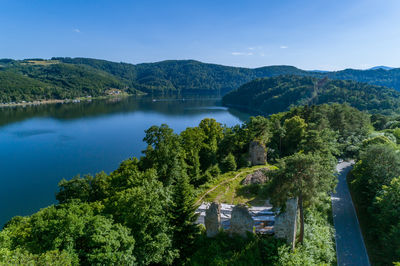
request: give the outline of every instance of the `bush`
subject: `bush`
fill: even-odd
[[[222,161],[220,165],[221,167],[222,172],[224,172],[235,171],[237,167],[236,160],[235,162],[235,157],[231,154],[233,153],[229,153]]]
[[[308,210],[307,213],[305,227],[305,239],[304,244],[299,246],[292,253],[287,245],[279,248],[279,265],[335,265],[336,259],[334,236],[334,232],[332,226],[328,224],[326,216],[314,210]]]
[[[251,162],[249,160],[249,156],[246,152],[245,154],[241,154],[238,160],[237,168],[249,167],[251,166]]]
[[[40,254],[34,254],[30,253],[25,250],[21,249],[11,250],[3,248],[0,248],[0,264],[3,265],[48,265],[63,266],[78,265],[79,260],[77,256],[69,253],[65,251],[60,251],[56,250],[50,251]]]
[[[122,225],[113,223],[113,219],[96,214],[97,209],[86,203],[72,202],[71,203],[48,207],[43,209],[29,217],[18,218],[11,220],[0,234],[0,246],[11,251],[3,251],[4,260],[10,260],[14,257],[28,259],[55,259],[65,257],[61,251],[66,251],[72,256],[79,258],[80,263],[85,264],[97,264],[101,263],[110,264],[124,264],[136,260],[132,254],[135,241],[130,234],[130,230]],[[42,254],[38,257],[32,257],[27,253]],[[59,257],[56,252],[56,251],[60,251]]]
[[[371,214],[375,221],[375,224],[379,224],[379,228],[373,228],[372,232],[376,235],[382,247],[381,252],[382,261],[389,263],[400,258],[400,210],[399,206],[400,202],[400,177],[398,178],[394,178],[388,186],[384,185],[376,197],[372,208],[370,208]],[[382,232],[386,232],[383,235]]]
[[[226,232],[222,232],[214,238],[208,238],[204,235],[201,235],[198,239],[195,247],[196,251],[189,261],[189,265],[276,265],[278,261],[278,253],[279,247],[285,245],[283,241],[270,236],[260,235],[251,235],[246,239],[238,236],[230,237]]]

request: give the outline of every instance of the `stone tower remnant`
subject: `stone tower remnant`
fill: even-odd
[[[298,202],[297,198],[292,198],[294,199],[289,199],[286,203],[286,208],[284,213],[282,213],[275,217],[274,231],[275,237],[280,238],[286,239],[287,243],[292,246],[292,249],[294,249],[296,239],[297,223],[297,208]]]
[[[251,142],[249,148],[249,152],[251,165],[262,165],[266,164],[267,160],[267,154],[265,145],[260,142],[256,140],[255,140]]]
[[[253,233],[254,223],[254,221],[248,210],[248,209],[245,205],[239,204],[241,205],[237,205],[232,209],[232,213],[230,223],[230,233],[233,234],[237,234],[243,237],[247,237],[247,232]]]
[[[206,229],[206,233],[207,237],[213,237],[217,235],[220,229],[220,224],[221,226],[220,219],[220,214],[221,206],[219,203],[213,202],[206,211],[204,221]]]

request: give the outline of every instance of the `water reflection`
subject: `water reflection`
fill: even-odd
[[[146,148],[143,142],[144,130],[153,125],[168,124],[176,133],[190,126],[196,126],[203,119],[207,117],[215,118],[219,122],[232,126],[247,119],[249,115],[233,109],[228,109],[221,106],[221,101],[215,98],[193,97],[183,99],[175,98],[154,99],[150,97],[137,98],[128,97],[123,99],[94,100],[90,102],[45,105],[5,108],[0,108],[0,227],[13,216],[30,214],[45,206],[55,202],[54,194],[57,189],[57,183],[63,178],[70,178],[77,174],[95,173],[103,170],[109,172],[117,168],[121,161],[132,156],[141,157],[141,151]]]
[[[216,112],[220,111],[225,112],[228,110],[232,115],[237,117],[241,120],[248,119],[248,114],[234,110],[228,109],[221,106],[221,100],[218,98],[193,97],[183,99],[177,98],[159,98],[155,99],[151,97],[136,97],[114,98],[103,100],[84,101],[79,103],[61,103],[41,105],[33,105],[9,107],[0,108],[0,126],[20,121],[34,117],[49,117],[59,119],[73,119],[87,117],[94,117],[106,114],[121,113],[128,113],[137,111],[161,113],[171,115],[191,115],[201,113],[208,111]]]

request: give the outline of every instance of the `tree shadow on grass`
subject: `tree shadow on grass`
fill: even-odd
[[[236,188],[236,195],[247,200],[247,203],[253,206],[264,206],[268,198],[268,194],[267,192],[268,190],[267,185],[252,184],[250,185],[243,185]]]

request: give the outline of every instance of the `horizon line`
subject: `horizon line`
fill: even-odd
[[[336,72],[348,70],[357,70],[361,71],[382,69],[385,70],[391,70],[400,68],[400,67],[392,67],[384,65],[378,65],[363,69],[361,68],[354,68],[350,67],[339,69],[332,70],[318,69],[305,69],[298,67],[294,65],[284,64],[279,64],[265,65],[257,67],[249,67],[233,65],[228,65],[220,63],[216,63],[206,62],[200,60],[194,59],[167,59],[156,61],[143,62],[137,63],[122,61],[117,61],[106,59],[101,58],[85,57],[79,56],[75,57],[65,56],[54,56],[50,58],[44,58],[36,57],[19,59],[15,58],[0,58],[0,60],[12,60],[16,61],[35,60],[51,60],[54,58],[68,58],[75,59],[79,58],[88,59],[100,60],[115,63],[121,63],[134,65],[147,64],[155,64],[170,61],[193,61],[198,62],[204,64],[218,65],[220,66],[231,67],[249,69],[257,69],[267,67],[279,67],[284,66],[297,68],[297,69],[309,72]]]

